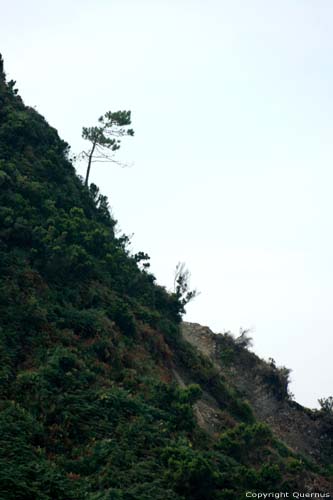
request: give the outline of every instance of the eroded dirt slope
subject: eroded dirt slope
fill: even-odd
[[[249,402],[257,419],[268,424],[278,438],[285,442],[294,452],[299,453],[310,459],[329,464],[333,451],[332,446],[333,426],[332,419],[321,412],[306,408],[293,401],[288,393],[287,384],[287,375],[284,369],[276,367],[273,361],[266,362],[247,349],[244,342],[238,341],[228,334],[215,334],[208,327],[193,323],[184,322],[182,328],[183,337],[211,360],[220,372]],[[213,428],[218,428],[218,424],[214,420],[218,421],[219,413],[214,402],[210,405],[207,398],[201,402],[202,413],[199,406],[199,416],[206,422],[205,426],[209,429],[210,424]]]

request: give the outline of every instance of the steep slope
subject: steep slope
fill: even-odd
[[[333,454],[333,416],[323,411],[313,410],[303,407],[297,403],[290,397],[288,389],[288,370],[276,367],[273,360],[266,362],[247,349],[246,340],[234,339],[230,334],[214,334],[208,327],[204,327],[198,324],[183,322],[182,327],[182,333],[185,339],[197,348],[206,356],[210,358],[219,371],[231,384],[235,385],[240,393],[250,404],[258,421],[267,423],[278,438],[285,442],[291,450],[319,463],[331,463]]]
[[[0,499],[178,500],[183,499],[240,499],[247,489],[329,491],[330,468],[302,459],[276,439],[267,425],[257,422],[249,404],[212,362],[182,338],[180,330],[182,306],[177,297],[156,284],[154,276],[139,267],[144,254],[131,255],[127,248],[127,238],[114,235],[116,222],[110,217],[107,201],[94,186],[85,189],[68,158],[68,146],[35,110],[24,105],[12,82],[6,83],[0,57],[0,386]],[[216,408],[216,417],[207,424],[207,413]]]

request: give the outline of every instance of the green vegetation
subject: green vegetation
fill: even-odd
[[[318,401],[320,405],[321,409],[321,411],[328,414],[333,415],[333,398],[331,395],[330,397],[324,398],[319,399]]]
[[[186,267],[184,262],[179,262],[176,267],[174,279],[174,291],[178,300],[183,306],[183,312],[185,312],[185,306],[198,295],[198,291],[195,289],[190,289],[190,272]]]
[[[115,237],[116,221],[110,216],[107,200],[94,185],[87,187],[76,175],[68,156],[69,147],[35,110],[24,105],[12,82],[6,83],[0,58],[0,398],[0,499],[45,500],[49,499],[130,500],[239,499],[245,489],[269,487],[273,491],[300,484],[311,473],[311,466],[287,461],[292,455],[276,445],[268,428],[255,422],[251,409],[226,382],[211,364],[180,338],[179,327],[184,305],[177,293],[171,294],[157,284],[147,265],[148,256],[142,252],[132,256],[128,250],[126,237]],[[197,424],[193,407],[203,391],[210,392],[228,416],[229,424],[219,438],[208,436]],[[178,387],[172,380],[172,368],[180,365],[193,383],[184,388]]]

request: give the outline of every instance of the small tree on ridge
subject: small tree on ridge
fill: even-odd
[[[85,185],[88,186],[90,171],[92,162],[109,162],[111,161],[120,164],[121,163],[114,160],[114,152],[120,148],[121,138],[125,136],[133,136],[135,131],[127,126],[131,124],[131,111],[120,111],[114,112],[108,111],[98,119],[99,125],[92,127],[83,127],[82,132],[82,137],[90,142],[91,146],[89,150],[82,153],[82,156],[86,157],[88,162],[85,181]]]
[[[178,262],[175,272],[174,277],[174,292],[181,305],[183,309],[189,302],[199,295],[199,292],[195,289],[190,290],[190,272],[186,267],[184,262]]]

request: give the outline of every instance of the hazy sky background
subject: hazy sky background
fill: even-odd
[[[253,328],[254,350],[264,358],[273,357],[278,364],[292,368],[292,391],[300,403],[314,408],[319,397],[332,395],[333,268],[332,197],[333,173],[333,34],[333,3],[329,0],[177,0],[104,0],[10,1],[0,0],[0,45],[8,77],[14,79],[26,103],[37,108],[71,145],[75,154],[86,146],[80,137],[82,125],[93,126],[98,116],[108,110],[131,109],[136,136],[123,143],[118,158],[135,164],[126,170],[112,165],[94,164],[90,178],[109,197],[113,212],[124,232],[133,235],[133,249],[145,251],[151,256],[152,270],[160,283],[171,288],[176,262],[185,261],[192,274],[192,285],[201,291],[201,295],[189,305],[186,319],[208,325],[216,331],[230,330],[237,334],[240,327]]]

